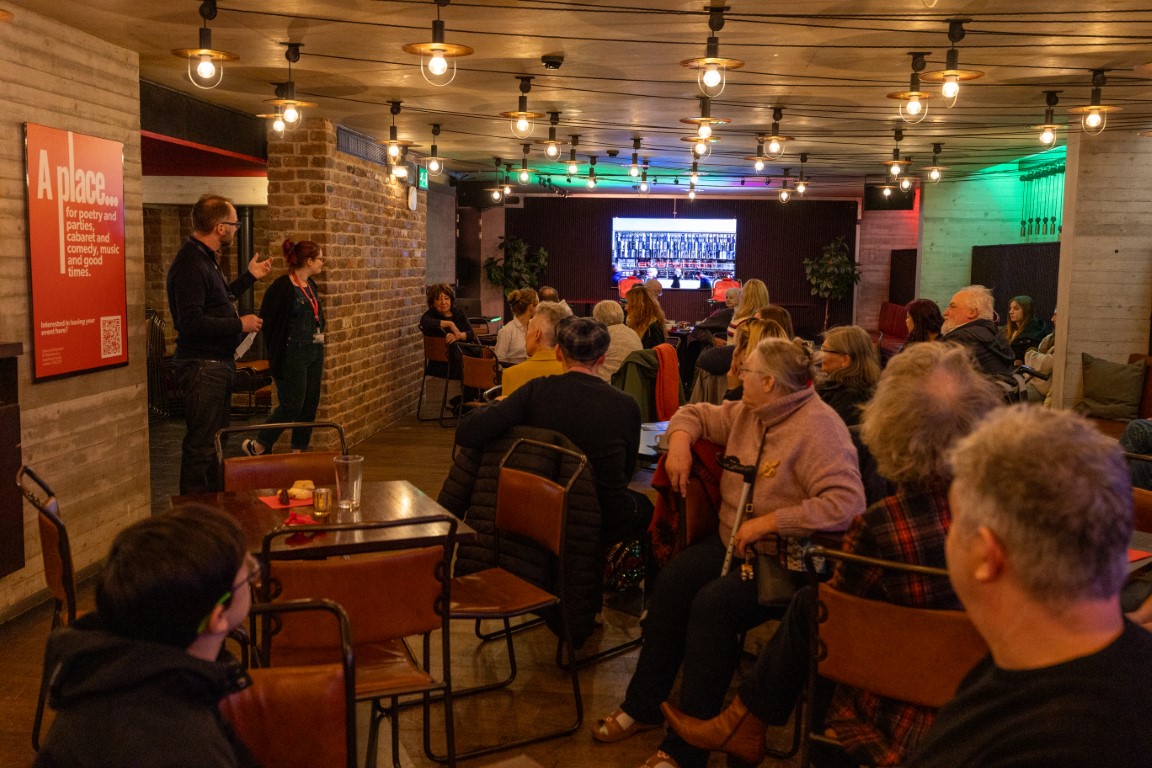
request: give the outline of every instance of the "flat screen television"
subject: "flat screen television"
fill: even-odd
[[[644,279],[657,278],[665,288],[697,289],[710,288],[717,279],[734,276],[737,229],[735,219],[637,218],[613,218],[612,271],[614,285],[625,277],[634,276]]]

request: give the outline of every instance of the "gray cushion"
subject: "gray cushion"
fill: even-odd
[[[1097,418],[1112,419],[1132,419],[1137,417],[1145,378],[1145,360],[1140,360],[1131,364],[1119,364],[1094,357],[1082,352],[1083,380],[1083,401],[1077,410]]]

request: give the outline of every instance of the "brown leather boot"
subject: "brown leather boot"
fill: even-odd
[[[686,715],[665,702],[661,704],[661,709],[671,728],[690,745],[703,749],[722,752],[731,755],[748,764],[755,765],[763,761],[765,754],[765,732],[768,724],[750,713],[738,695],[729,707],[710,720],[702,720]]]

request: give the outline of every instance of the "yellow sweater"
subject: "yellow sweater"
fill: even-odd
[[[562,364],[557,360],[554,348],[542,348],[526,360],[505,370],[502,379],[502,395],[507,396],[531,379],[565,373]]]

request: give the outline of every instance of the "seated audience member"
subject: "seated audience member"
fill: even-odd
[[[879,471],[898,486],[895,494],[872,505],[866,513],[854,520],[843,542],[843,550],[865,556],[939,568],[945,565],[944,541],[951,523],[948,498],[949,468],[945,457],[949,447],[1004,401],[999,388],[975,369],[966,351],[956,346],[921,345],[893,358],[881,377],[874,399],[865,407],[861,429],[863,442],[874,455]],[[752,675],[742,680],[736,700],[722,713],[708,722],[689,717],[667,704],[662,708],[672,728],[689,743],[698,747],[725,752],[753,765],[764,759],[764,736],[767,725],[785,725],[804,686],[809,658],[811,615],[815,608],[815,592],[805,587],[793,599],[779,629],[761,652]],[[841,686],[835,690],[827,713],[812,713],[833,731],[853,760],[870,765],[898,765],[931,724],[936,710],[879,697],[869,692]],[[835,588],[856,595],[918,608],[959,609],[959,603],[947,580],[840,563],[831,582]]]
[[[667,341],[666,319],[658,302],[644,286],[637,285],[630,289],[626,296],[627,325],[640,337],[644,348],[649,349]]]
[[[450,360],[454,361],[452,365],[454,378],[459,378],[460,372],[459,358],[461,354],[458,347],[453,346],[458,342],[476,342],[475,334],[467,317],[455,304],[455,293],[451,286],[442,283],[432,285],[427,288],[427,298],[428,310],[420,317],[419,326],[423,336],[442,337],[448,342]],[[437,362],[427,363],[429,374],[443,377],[448,373],[446,364]]]
[[[989,289],[980,285],[971,285],[955,293],[943,314],[944,319],[941,340],[958,343],[968,347],[975,357],[979,367],[986,375],[1002,378],[1010,376],[1013,366],[1014,354],[1003,334],[999,333],[993,321],[993,295]]]
[[[692,443],[701,439],[725,445],[727,452],[744,464],[758,467],[751,506],[732,541],[737,558],[726,575],[720,575],[743,487],[742,476],[726,471],[720,481],[719,530],[682,550],[657,575],[644,624],[644,643],[623,702],[615,712],[599,720],[592,734],[597,741],[617,742],[661,723],[660,704],[668,697],[681,667],[680,708],[694,717],[709,718],[719,713],[741,654],[739,638],[749,628],[783,614],[783,604],[760,605],[756,581],[742,579],[739,559],[754,558],[758,548],[795,578],[803,567],[799,555],[807,538],[817,531],[842,531],[865,507],[856,454],[846,426],[810,387],[814,372],[810,349],[802,343],[766,338],[747,357],[742,368],[744,400],[717,405],[698,403],[680,407],[669,423],[666,468],[674,492],[686,493],[692,462]],[[709,755],[669,733],[645,765],[649,768],[702,768]]]
[[[1023,363],[1025,352],[1030,348],[1037,346],[1044,337],[1047,329],[1043,319],[1035,315],[1033,301],[1029,296],[1021,295],[1011,299],[1008,312],[1008,321],[1004,328],[1004,335],[1014,353],[1014,364],[1018,366]]]
[[[733,317],[735,308],[739,301],[741,292],[741,288],[729,288],[725,293],[725,306],[714,311],[707,318],[695,324],[694,331],[708,332],[713,335],[721,335],[726,339],[727,328]]]
[[[1102,766],[1133,768],[1149,766],[1152,743],[1152,634],[1122,616],[1118,594],[1126,577],[1133,516],[1131,485],[1118,445],[1072,412],[1018,405],[997,412],[954,448],[950,457],[954,477],[950,492],[953,522],[946,544],[949,579],[974,625],[987,642],[991,653],[965,677],[952,701],[945,705],[907,764],[911,768],[981,766]]]
[[[1144,419],[1133,419],[1127,424],[1119,441],[1120,446],[1125,452],[1137,454],[1152,455],[1152,420]],[[1129,463],[1132,485],[1148,490],[1152,490],[1152,462],[1132,459]]]
[[[638,335],[624,323],[624,313],[618,301],[605,300],[596,304],[593,310],[594,319],[604,324],[609,332],[610,342],[604,363],[599,368],[598,374],[605,382],[610,382],[612,376],[620,367],[626,357],[633,352],[642,350],[643,346]]]
[[[787,309],[778,305],[769,305],[757,311],[757,317],[767,320],[772,320],[778,323],[783,329],[787,338],[791,339],[796,336],[790,314]]]
[[[758,279],[750,279],[744,285],[741,290],[740,300],[734,311],[733,318],[727,329],[727,341],[730,345],[735,343],[735,333],[740,324],[752,317],[760,310],[769,305],[769,295],[766,285]]]
[[[648,290],[654,299],[658,299],[662,294],[663,286],[660,280],[654,277],[645,280],[644,285],[645,289]]]
[[[1056,341],[1054,326],[1053,331],[1049,333],[1039,342],[1038,346],[1025,351],[1023,361],[1026,366],[1050,378],[1027,377],[1027,391],[1028,401],[1034,403],[1042,402],[1046,406],[1050,405],[1051,397],[1051,376],[1054,369],[1055,341]],[[1052,323],[1056,322],[1057,313],[1054,309],[1051,319]],[[1152,484],[1152,474],[1146,479]]]
[[[944,320],[937,303],[923,298],[910,301],[906,307],[906,324],[908,331],[905,346],[915,343],[938,340]]]
[[[598,373],[610,344],[610,333],[603,324],[591,318],[566,317],[558,323],[556,329],[556,356],[563,368],[562,375],[533,379],[501,401],[466,414],[459,426],[455,440],[463,447],[481,448],[515,426],[529,426],[552,430],[564,434],[586,455],[594,472],[602,517],[601,539],[604,545],[619,541],[647,527],[652,505],[645,499],[641,504],[628,486],[634,472],[639,448],[640,410],[633,398],[600,379]]]
[[[826,378],[817,384],[816,389],[821,398],[835,410],[850,428],[860,422],[860,407],[871,398],[880,374],[880,366],[869,334],[857,325],[829,329],[825,334],[821,350],[821,369]]]
[[[567,302],[559,298],[558,291],[551,286],[543,285],[538,292],[538,298],[540,302],[553,302],[561,305],[566,310],[567,314],[573,314],[571,309]]]
[[[534,315],[529,322],[525,337],[525,346],[528,357],[525,361],[504,370],[502,380],[502,394],[507,396],[531,379],[563,373],[563,368],[555,353],[555,328],[563,318],[571,316],[571,312],[563,305],[553,302],[540,302],[536,307]]]
[[[51,682],[49,702],[57,714],[34,766],[131,766],[135,768],[166,768],[172,766],[257,767],[255,759],[218,714],[218,701],[250,683],[238,664],[221,650],[226,635],[245,621],[251,602],[249,584],[260,576],[259,564],[247,554],[244,534],[230,516],[207,506],[189,506],[142,520],[122,530],[113,541],[96,586],[96,611],[51,634],[46,655]]]
[[[765,338],[775,338],[790,340],[780,325],[774,321],[754,317],[739,326],[736,336],[736,344],[732,346],[731,364],[727,374],[727,391],[724,396],[724,400],[743,400],[743,388],[740,369],[747,355]]]
[[[513,365],[524,362],[528,357],[525,340],[528,326],[539,300],[535,291],[531,288],[521,288],[508,294],[507,299],[513,315],[513,320],[502,327],[498,333],[494,352],[497,359],[502,363]]]

